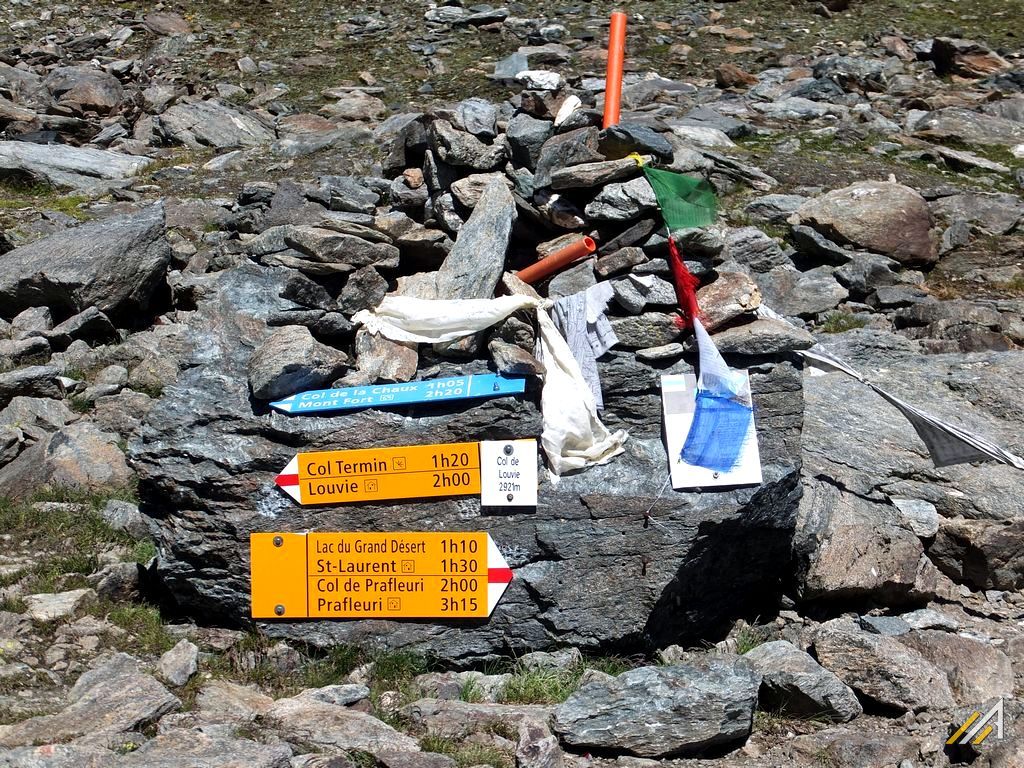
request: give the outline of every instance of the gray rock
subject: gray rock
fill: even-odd
[[[798,554],[801,596],[808,600],[833,600],[869,599],[877,604],[898,605],[919,597],[922,587],[928,596],[927,584],[919,583],[922,570],[930,566],[918,537],[899,525],[893,508],[863,499],[828,482],[814,480],[812,475],[805,480],[805,493],[800,503],[800,525],[795,547]]]
[[[660,667],[643,667],[627,671],[607,683],[594,682],[580,689],[554,710],[553,729],[565,744],[575,749],[596,749],[644,757],[659,758],[698,753],[711,747],[743,741],[751,731],[760,677],[745,660],[710,657],[687,665]]]
[[[472,703],[455,700],[447,700],[426,698],[415,701],[401,709],[400,713],[416,726],[443,737],[462,739],[474,733],[491,732],[496,728],[509,727],[517,728],[521,722],[547,722],[551,715],[551,707],[540,705]]]
[[[96,659],[91,668],[82,674],[68,695],[68,706],[56,714],[33,717],[16,724],[0,726],[0,745],[8,747],[36,743],[49,743],[76,738],[85,735],[94,736],[127,732],[154,722],[161,716],[179,706],[180,702],[152,677],[141,672],[136,659],[122,652]]]
[[[917,536],[924,539],[934,537],[939,530],[939,516],[935,506],[929,502],[917,499],[892,498],[891,500],[895,507],[899,510],[901,522]]]
[[[387,293],[388,283],[373,267],[367,266],[350,273],[340,296],[341,303],[345,310],[350,314],[362,309],[369,309],[377,306]]]
[[[319,688],[307,689],[298,694],[297,698],[322,702],[338,706],[350,706],[370,697],[370,691],[365,685],[352,683],[350,684],[342,684],[330,685]]]
[[[960,623],[952,617],[935,609],[923,608],[903,614],[899,617],[913,629],[938,629],[956,632],[960,627]]]
[[[54,366],[29,366],[0,374],[0,407],[6,407],[15,397],[50,398],[58,398],[62,396],[63,388],[58,378],[62,372]]]
[[[331,382],[346,368],[348,359],[344,353],[316,341],[304,326],[287,326],[277,330],[258,347],[253,354],[249,366],[248,378],[254,397],[263,400],[277,399],[305,390],[318,388]]]
[[[812,264],[829,264],[837,266],[841,266],[853,260],[855,256],[854,252],[842,248],[826,238],[814,229],[806,226],[797,225],[792,227],[791,232],[792,239],[795,246],[801,254],[801,262],[808,262]]]
[[[147,29],[159,35],[171,36],[186,35],[192,31],[191,26],[185,19],[176,13],[159,11],[146,14],[143,21]]]
[[[494,180],[487,187],[472,214],[460,231],[454,245],[436,274],[436,297],[445,299],[468,298],[491,298],[503,270],[512,227],[516,217],[515,203],[510,192],[502,181]]]
[[[48,593],[28,595],[25,599],[28,606],[27,615],[31,620],[41,622],[51,622],[69,618],[90,603],[95,601],[96,593],[91,589],[77,589],[70,591],[52,594]]]
[[[344,381],[348,384],[362,384],[380,381],[387,382],[397,382],[410,381],[416,374],[418,359],[417,345],[413,343],[396,342],[361,329],[356,333],[355,346],[357,373],[348,375]]]
[[[551,182],[551,174],[556,170],[573,165],[603,161],[605,157],[598,151],[598,130],[593,127],[585,127],[558,134],[547,140],[542,146],[537,160],[534,181],[537,189],[549,186]]]
[[[721,258],[725,261],[732,261],[745,266],[758,273],[768,272],[776,267],[788,266],[792,263],[774,239],[755,227],[743,227],[736,229],[730,229],[726,232],[724,248]],[[687,248],[686,253],[691,253]]]
[[[989,234],[1002,235],[1012,231],[1024,215],[1024,202],[1018,196],[1004,193],[989,193],[968,192],[941,198],[930,205],[934,214],[950,222],[962,221],[977,225]]]
[[[135,176],[152,163],[151,159],[107,150],[61,145],[40,145],[28,142],[10,141],[0,141],[0,169],[10,173],[24,173],[37,180],[58,187],[67,187],[77,191],[90,192],[101,192],[108,189],[116,182]]]
[[[1012,697],[1014,689],[1014,675],[1010,659],[1006,654],[981,640],[938,630],[928,629],[911,631],[899,637],[899,642],[915,650],[947,675],[952,693],[958,704],[972,706],[996,697]]]
[[[851,299],[863,299],[879,288],[895,284],[898,280],[899,263],[887,257],[875,254],[861,253],[856,253],[854,259],[848,263],[835,269],[833,273],[838,281],[850,291]]]
[[[662,313],[648,312],[635,317],[613,318],[611,324],[621,347],[628,349],[639,349],[667,344],[678,338],[681,332],[673,317]]]
[[[933,263],[937,258],[935,244],[930,238],[931,217],[924,199],[913,189],[894,182],[871,182],[857,183],[813,199],[801,206],[790,220],[794,223],[809,225],[830,239],[841,244],[846,243],[888,256],[905,265]]]
[[[673,156],[673,145],[663,136],[648,126],[639,123],[621,122],[601,131],[599,139],[599,152],[610,160],[621,159],[632,153],[651,154],[664,161],[671,161]]]
[[[1000,146],[1011,147],[1024,142],[1024,125],[996,116],[973,111],[960,107],[950,107],[928,113],[916,123],[914,135],[921,138],[940,141],[956,140],[971,145]]]
[[[43,335],[53,327],[53,321],[51,311],[46,307],[31,307],[24,310],[12,318],[10,333],[12,339],[19,340],[32,336]]]
[[[220,679],[212,679],[203,685],[196,698],[196,708],[203,721],[216,723],[225,722],[250,722],[273,706],[274,700],[258,691],[255,687],[241,685]]]
[[[197,150],[208,147],[220,150],[241,147],[252,147],[268,144],[274,139],[274,131],[250,113],[228,106],[216,100],[180,102],[172,106],[158,117],[160,127],[169,140]]]
[[[899,617],[891,616],[876,616],[868,615],[859,617],[860,627],[866,631],[876,634],[892,637],[896,637],[904,634],[910,631],[911,627]]]
[[[453,111],[454,125],[459,129],[470,133],[485,140],[493,140],[497,135],[497,128],[498,108],[483,98],[471,98],[459,102]]]
[[[835,308],[850,295],[848,291],[836,280],[830,267],[824,266],[801,272],[791,267],[781,266],[758,276],[757,281],[762,293],[765,304],[781,314],[793,317],[811,317]]]
[[[820,626],[814,637],[814,649],[820,663],[865,698],[874,703],[904,711],[940,710],[953,708],[954,702],[945,674],[921,655],[893,638],[866,633],[831,623]]]
[[[758,318],[752,322],[727,328],[714,334],[713,339],[722,354],[727,355],[731,354],[753,356],[775,355],[790,351],[810,348],[814,343],[814,337],[806,331],[787,322],[768,318]]]
[[[532,169],[536,168],[544,144],[553,135],[553,125],[551,121],[538,119],[526,113],[517,113],[508,123],[506,130],[506,137],[508,141],[513,161],[518,165]]]
[[[114,395],[121,391],[128,383],[129,373],[125,367],[117,365],[112,365],[104,368],[94,376],[93,383],[84,390],[79,396],[83,401],[92,403],[101,397]]]
[[[173,648],[162,655],[159,661],[158,670],[162,678],[171,684],[178,687],[185,685],[197,671],[199,651],[195,644],[186,639],[181,639]]]
[[[616,221],[625,221],[637,218],[644,212],[657,207],[657,199],[648,181],[642,176],[627,182],[608,184],[585,208],[586,215],[592,219]]]
[[[380,200],[380,195],[355,179],[347,176],[324,176],[319,178],[320,188],[315,199],[321,202],[332,211],[342,211],[371,214],[375,212],[376,206]]]
[[[554,170],[551,175],[551,187],[556,190],[580,188],[591,188],[639,175],[641,171],[635,160],[628,158],[592,163],[585,163]]]
[[[628,270],[632,267],[645,263],[648,259],[643,249],[635,247],[625,247],[600,257],[595,263],[594,272],[603,279]]]
[[[109,342],[118,340],[117,331],[107,316],[95,306],[89,306],[58,324],[45,334],[46,338],[52,346],[58,349],[66,349],[74,340],[82,340],[88,342]]]
[[[106,768],[115,758],[114,753],[97,745],[83,744],[47,744],[43,750],[38,746],[21,747],[4,751],[4,768]]]
[[[117,78],[103,71],[85,66],[81,67],[60,67],[51,71],[43,83],[58,104],[80,114],[86,111],[91,111],[103,114],[115,111],[120,105],[123,98],[123,88]]]
[[[1024,555],[1019,546],[1024,526],[1024,520],[1000,521],[954,518],[942,520],[934,542],[929,550],[929,555],[939,569],[953,580],[978,589],[993,589],[1016,590],[1024,586]]]
[[[456,181],[451,184],[451,194],[460,204],[470,209],[475,208],[484,192],[491,182],[498,181],[511,189],[513,184],[503,174],[495,172],[484,174],[471,174]]]
[[[441,161],[456,167],[466,167],[480,171],[490,171],[499,166],[507,157],[506,145],[500,141],[489,145],[481,141],[470,133],[455,129],[447,120],[435,120],[429,126],[428,133],[432,147]]]
[[[543,375],[545,369],[543,364],[533,355],[521,347],[505,342],[499,339],[492,339],[488,344],[488,349],[498,371],[503,374],[511,376],[534,375]]]
[[[14,313],[26,307],[46,306],[64,313],[80,312],[92,305],[111,317],[138,319],[139,314],[148,312],[150,298],[162,280],[171,256],[170,248],[164,239],[164,209],[162,204],[155,204],[135,213],[81,225],[0,255],[0,301],[6,313]]]
[[[863,710],[853,691],[831,672],[823,668],[808,654],[784,640],[763,643],[742,656],[749,661],[756,672],[762,676],[758,706],[799,716],[822,717],[839,722],[846,722],[860,715]]]
[[[285,246],[294,249],[315,265],[320,264],[335,273],[343,273],[366,266],[374,265],[384,268],[398,267],[399,250],[390,244],[382,242],[371,242],[358,236],[322,227],[284,225],[280,234]],[[268,238],[269,232],[262,233],[261,238]]]
[[[782,223],[808,199],[800,195],[784,194],[773,194],[755,198],[744,208],[744,212],[754,220],[777,224]]]
[[[697,292],[698,303],[701,309],[702,323],[709,332],[713,332],[745,315],[749,318],[760,307],[762,298],[759,288],[749,276],[738,272],[720,271],[714,281],[700,288]]]
[[[519,724],[519,731],[516,749],[516,762],[517,768],[560,768],[563,764],[563,755],[558,743],[558,739],[553,735],[545,723],[525,721]]]
[[[371,715],[311,698],[296,697],[277,700],[261,717],[264,723],[280,731],[285,738],[299,741],[323,749],[334,751],[359,750],[373,754],[383,751],[419,751],[420,747],[414,739],[399,732]]]
[[[50,351],[50,346],[46,339],[38,336],[20,339],[16,341],[5,339],[0,339],[0,361],[7,361],[16,364],[29,359],[47,355]]]
[[[99,571],[89,576],[88,582],[94,586],[97,595],[101,600],[114,601],[138,601],[140,597],[140,566],[133,562],[110,563]]]
[[[206,768],[234,768],[239,765],[248,768],[287,768],[292,751],[285,743],[264,743],[217,733],[210,733],[197,729],[176,729],[160,734],[119,760],[116,765],[128,768],[178,768],[184,765],[202,766]]]

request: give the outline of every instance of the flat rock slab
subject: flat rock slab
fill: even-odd
[[[540,435],[541,419],[535,395],[502,398],[449,407],[381,410],[296,418],[254,410],[246,377],[250,355],[273,331],[264,325],[267,316],[296,308],[280,295],[292,272],[248,263],[228,271],[184,277],[201,299],[187,319],[185,369],[148,413],[132,455],[142,479],[140,510],[154,521],[163,555],[158,566],[164,586],[190,608],[240,621],[249,611],[249,532],[321,530],[488,530],[516,575],[489,621],[471,624],[374,621],[267,623],[264,628],[273,635],[320,645],[372,642],[431,653],[462,664],[501,656],[510,643],[527,651],[574,644],[590,649],[647,636],[651,643],[672,642],[730,624],[743,604],[761,600],[787,561],[794,520],[801,403],[798,371],[785,364],[751,375],[760,427],[764,485],[705,494],[666,492],[651,511],[662,525],[643,528],[643,513],[658,497],[666,459],[661,437],[660,371],[636,362],[634,355],[610,356],[599,364],[609,407],[632,432],[624,454],[608,464],[563,478],[556,488],[541,472],[541,504],[534,515],[479,515],[479,501],[470,497],[376,504],[300,507],[274,486],[274,479],[296,452],[515,438]],[[710,559],[727,568],[736,563],[737,580],[725,585],[704,564]],[[689,372],[689,364],[679,361],[664,372]],[[483,367],[469,363],[458,370],[483,373]],[[224,566],[210,570],[211,558]]]
[[[99,660],[94,667],[82,674],[68,695],[69,705],[59,713],[34,717],[12,725],[0,726],[0,746],[10,747],[36,743],[50,743],[68,740],[86,735],[127,732],[156,721],[159,717],[181,705],[179,700],[154,678],[140,670],[138,660],[126,654],[117,653]]]
[[[379,751],[420,751],[416,740],[395,730],[388,725],[368,714],[309,698],[280,699],[262,715],[263,722],[277,728],[285,738],[311,744],[332,752],[359,750],[375,754]]]
[[[251,147],[270,143],[275,137],[274,131],[248,111],[241,111],[214,100],[176,104],[165,111],[159,118],[162,129],[169,139],[193,149],[214,148],[219,150],[240,147]]]
[[[456,700],[426,698],[415,701],[402,709],[402,713],[414,723],[433,733],[450,738],[461,738],[499,724],[515,726],[523,722],[547,722],[553,708],[542,705],[473,703]]]
[[[0,141],[0,167],[3,171],[25,173],[37,180],[54,186],[87,192],[98,192],[109,188],[114,181],[126,179],[138,174],[153,162],[150,158],[127,155],[112,151],[63,145],[41,145],[27,142],[11,141]]]
[[[193,765],[205,768],[288,768],[293,751],[284,744],[265,744],[246,739],[208,735],[199,729],[186,730],[181,728],[156,737],[121,759],[116,765],[126,768],[180,768]]]
[[[73,615],[88,603],[96,599],[96,593],[91,589],[78,589],[61,593],[47,594],[36,594],[27,596],[26,601],[28,608],[27,615],[35,621],[46,622],[65,619]]]
[[[553,729],[567,747],[579,750],[594,749],[653,758],[699,753],[711,747],[743,741],[751,730],[761,677],[748,662],[740,658],[708,657],[687,665],[639,668],[627,671],[610,681],[591,683],[582,687],[554,710]]]
[[[3,314],[14,314],[29,307],[46,306],[64,315],[76,313],[92,306],[113,317],[138,319],[137,313],[148,310],[151,296],[162,281],[171,257],[170,247],[164,239],[164,206],[160,202],[133,213],[84,224],[10,251],[0,257],[0,304]]]

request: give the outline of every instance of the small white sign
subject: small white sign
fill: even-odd
[[[666,445],[669,457],[672,487],[676,489],[760,484],[762,476],[756,432],[753,418],[749,419],[741,434],[730,434],[724,430],[715,434],[715,439],[733,443],[735,447],[735,457],[729,462],[730,466],[704,466],[689,463],[683,459],[683,449],[695,418],[697,387],[697,378],[692,374],[662,375],[662,392]]]
[[[538,490],[538,447],[535,439],[504,441],[481,441],[480,446],[481,506],[528,507],[537,506]]]

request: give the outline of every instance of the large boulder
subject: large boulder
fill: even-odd
[[[1020,557],[1024,511],[1019,470],[993,461],[936,468],[922,441],[908,421],[873,390],[840,372],[814,377],[807,372],[804,381],[806,416],[802,435],[804,490],[795,542],[801,596],[807,600],[894,606],[926,601],[932,593],[947,596],[956,591],[949,579],[976,589],[1019,589],[1024,568]],[[825,337],[824,346],[887,391],[943,420],[983,436],[1019,455],[1023,452],[1024,414],[1018,405],[1024,398],[1024,352],[924,355],[919,343],[887,332],[859,329]],[[926,502],[934,506],[941,520],[934,541],[900,510],[892,500]]]
[[[297,452],[539,436],[542,424],[536,394],[465,403],[454,407],[354,411],[328,417],[270,414],[251,400],[247,377],[250,354],[271,335],[266,318],[297,306],[280,295],[294,271],[248,264],[229,270],[184,278],[198,305],[186,318],[189,350],[181,356],[183,371],[146,415],[140,438],[128,450],[140,478],[141,511],[154,519],[162,553],[157,568],[165,587],[182,606],[209,618],[247,620],[249,601],[249,532],[322,530],[488,530],[516,576],[489,620],[471,623],[360,621],[311,621],[261,624],[272,635],[323,645],[364,643],[429,652],[458,664],[499,657],[510,647],[527,650],[574,643],[585,648],[652,646],[694,641],[709,633],[723,633],[742,612],[775,597],[788,566],[795,511],[801,414],[800,377],[789,362],[757,369],[751,376],[761,433],[760,450],[765,481],[760,486],[701,493],[668,491],[657,501],[666,460],[661,434],[660,372],[628,355],[613,355],[600,363],[608,410],[632,433],[623,456],[552,485],[542,471],[539,490],[543,503],[531,514],[480,516],[479,501],[471,497],[300,508],[274,485],[274,478]],[[480,363],[446,366],[446,371],[482,372]],[[643,525],[648,508],[659,525]],[[689,371],[682,361],[667,371]]]
[[[833,241],[851,245],[888,256],[904,264],[929,264],[937,260],[936,247],[930,235],[932,223],[927,203],[919,193],[909,187],[893,182],[866,181],[828,192],[803,204],[789,220],[794,223],[811,226]]]
[[[710,656],[684,665],[632,669],[609,681],[598,681],[583,686],[554,711],[553,730],[568,747],[578,750],[594,750],[654,758],[661,758],[700,753],[710,748],[742,741],[750,734],[761,676],[744,659]]]
[[[172,249],[164,239],[164,210],[162,202],[133,213],[92,222],[70,229],[0,255],[0,314],[9,318],[27,307],[46,306],[61,315],[72,315],[92,305],[113,318],[131,322],[151,310],[151,299],[164,280]]]

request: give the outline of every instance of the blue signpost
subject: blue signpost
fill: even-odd
[[[275,402],[270,403],[271,407],[288,414],[319,413],[375,407],[437,402],[477,398],[498,397],[525,392],[525,378],[508,378],[498,374],[475,374],[466,376],[382,385],[373,385],[303,392]]]

